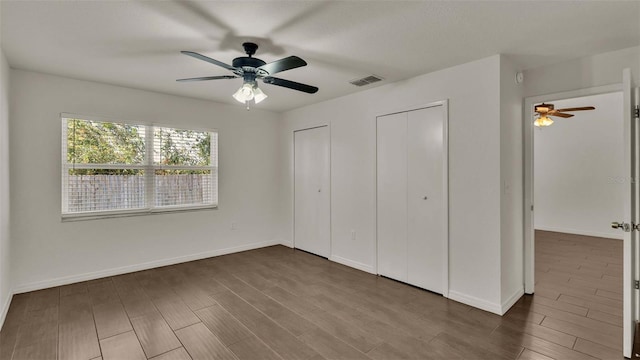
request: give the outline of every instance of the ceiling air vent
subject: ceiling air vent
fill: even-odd
[[[369,76],[351,81],[349,82],[352,84],[359,87],[367,85],[383,80],[382,78],[375,75],[371,75]]]

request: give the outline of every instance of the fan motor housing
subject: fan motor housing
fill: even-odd
[[[233,60],[232,65],[233,67],[238,68],[243,68],[247,67],[252,68],[257,68],[266,64],[263,60],[257,58],[249,57],[238,57]]]
[[[554,106],[555,105],[551,104],[542,103],[542,104],[535,106],[535,111],[539,112],[540,111],[549,111],[554,110]]]

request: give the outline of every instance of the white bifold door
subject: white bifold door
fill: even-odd
[[[294,137],[294,247],[324,257],[329,257],[330,253],[330,141],[328,126],[296,131]]]
[[[411,284],[438,293],[446,292],[448,277],[448,238],[447,141],[446,113],[444,104],[420,109],[377,117],[377,240],[378,274]]]

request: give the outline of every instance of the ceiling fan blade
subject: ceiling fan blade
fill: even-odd
[[[592,106],[587,106],[589,107],[580,107],[572,108],[556,109],[556,111],[564,112],[571,111],[578,111],[589,110],[593,110],[596,108]]]
[[[317,92],[318,88],[316,87],[300,83],[279,78],[269,77],[265,77],[262,81],[266,84],[270,84],[284,87],[312,94]]]
[[[289,56],[289,57],[278,60],[261,66],[256,69],[261,70],[267,71],[268,75],[272,75],[276,73],[308,65],[304,60],[296,56]]]
[[[177,79],[176,81],[180,82],[201,81],[213,80],[224,79],[232,79],[237,78],[237,76],[229,75],[226,75],[222,76],[217,76],[201,77],[191,78]]]
[[[575,115],[571,114],[568,114],[562,113],[557,110],[555,110],[548,113],[546,114],[549,116],[555,116],[565,118],[573,117]]]
[[[222,62],[194,52],[188,51],[181,51],[181,53],[210,63],[224,68],[228,70],[233,71],[237,70],[236,68]]]

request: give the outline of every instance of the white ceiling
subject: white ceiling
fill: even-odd
[[[11,67],[166,93],[238,104],[230,96],[242,84],[240,79],[184,83],[175,83],[178,78],[229,74],[225,69],[179,54],[180,49],[194,51],[227,63],[243,55],[241,43],[250,39],[261,46],[255,56],[269,62],[291,55],[300,56],[308,62],[308,66],[280,73],[278,77],[319,86],[319,92],[311,95],[269,85],[260,86],[270,97],[256,107],[283,111],[500,53],[511,55],[522,70],[573,58],[640,45],[640,1],[495,1],[220,1],[180,2],[158,1],[131,2],[117,1],[0,1],[2,46]],[[384,78],[384,82],[359,88],[347,82],[373,73]]]

